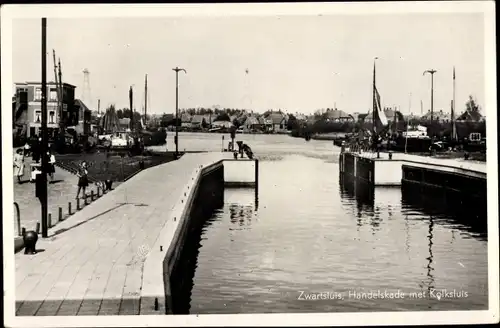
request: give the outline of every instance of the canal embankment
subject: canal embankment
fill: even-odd
[[[182,230],[177,230],[185,206],[192,194],[188,192],[195,180],[199,179],[201,170],[218,164],[227,154],[219,153],[187,154],[178,160],[142,171],[107,195],[98,199],[49,231],[49,237],[40,239],[37,244],[38,254],[30,256],[19,253],[15,254],[15,287],[5,292],[15,293],[16,304],[15,313],[20,316],[43,315],[97,315],[140,314],[142,309],[154,311],[154,301],[150,304],[141,298],[146,297],[151,283],[160,288],[160,300],[164,299],[163,268],[164,259],[170,245],[164,240],[182,236]],[[151,262],[159,265],[152,267]]]

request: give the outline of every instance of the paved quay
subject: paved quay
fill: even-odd
[[[54,178],[55,183],[48,184],[48,211],[51,215],[53,224],[57,223],[59,212],[59,207],[62,207],[63,219],[68,216],[68,203],[72,203],[72,212],[76,212],[76,195],[78,178],[73,174],[56,166]],[[39,199],[35,195],[35,183],[30,183],[31,167],[32,159],[29,157],[25,157],[25,173],[22,184],[17,184],[17,178],[13,177],[14,181],[14,200],[19,206],[21,222],[21,227],[24,227],[28,230],[35,230],[37,222],[40,222],[41,212],[41,207]],[[15,213],[13,223],[15,236],[18,236],[18,228]],[[86,193],[90,195],[92,189],[96,195],[97,189],[91,184]],[[80,200],[81,207],[85,206],[84,201]]]
[[[90,315],[130,315],[139,314],[140,304],[140,293],[142,285],[143,264],[151,248],[159,237],[160,232],[170,217],[170,213],[181,197],[184,188],[193,174],[202,165],[207,165],[218,161],[228,156],[219,152],[209,153],[187,154],[178,160],[144,170],[106,195],[98,199],[49,231],[49,238],[38,240],[37,249],[42,250],[34,256],[25,255],[21,252],[15,255],[15,276],[16,316]]]

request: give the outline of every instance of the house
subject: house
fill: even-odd
[[[186,113],[182,113],[180,118],[181,120],[181,127],[184,128],[189,128],[191,127],[191,123],[192,117],[190,114]]]
[[[467,110],[465,112],[460,115],[457,119],[457,121],[468,122],[479,122],[484,120],[482,115],[477,111],[473,111]]]
[[[270,126],[270,130],[274,132],[283,131],[287,130],[287,121],[286,116],[282,113],[276,112],[278,113],[271,113],[265,118],[266,122],[266,126]]]
[[[76,113],[77,121],[76,128],[75,130],[80,134],[89,135],[91,132],[91,110],[79,99],[75,99],[74,106],[75,111]]]
[[[190,127],[193,129],[199,129],[203,128],[203,125],[207,123],[206,122],[204,115],[194,115],[191,120]]]
[[[13,122],[17,127],[21,127],[25,131],[28,138],[39,134],[41,126],[41,113],[42,86],[41,82],[25,82],[21,83],[15,83],[15,104],[13,104]],[[62,83],[62,117],[59,111],[57,86],[55,82],[47,82],[47,88],[46,92],[47,98],[47,124],[49,137],[55,135],[61,121],[65,126],[77,124],[78,116],[75,106],[75,90],[76,86],[66,83]]]
[[[387,119],[388,123],[390,123],[396,120],[396,117],[399,122],[404,121],[404,116],[398,111],[396,111],[390,108],[385,108],[383,112],[384,112],[385,116]],[[372,123],[373,121],[373,113],[371,112],[362,120],[366,123]]]
[[[260,130],[262,129],[262,125],[258,118],[255,116],[248,116],[243,125],[244,130]]]
[[[328,109],[326,113],[325,112],[325,117],[328,121],[332,121],[338,123],[350,122],[354,122],[354,118],[352,115],[348,114],[341,110],[339,110],[335,108],[336,109]]]
[[[449,113],[444,112],[441,110],[434,110],[432,114],[432,121],[442,123],[451,121],[451,114]],[[420,120],[426,121],[430,121],[431,119],[431,114],[430,110],[420,118],[422,119]]]
[[[212,128],[225,128],[229,129],[230,128],[233,126],[232,122],[228,121],[216,121],[212,123]]]

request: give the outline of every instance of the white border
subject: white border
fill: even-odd
[[[495,3],[491,1],[447,2],[424,2],[293,3],[279,4],[198,4],[186,5],[148,4],[124,5],[7,5],[1,7],[1,62],[2,68],[1,81],[4,86],[12,85],[12,18],[66,18],[112,17],[227,16],[319,15],[340,14],[344,15],[414,13],[484,13],[485,29],[485,107],[487,112],[488,199],[488,229],[489,311],[403,312],[346,313],[310,314],[264,314],[166,316],[120,316],[80,317],[76,320],[72,317],[14,317],[14,297],[12,288],[5,288],[4,304],[5,322],[6,326],[39,327],[69,327],[74,326],[87,327],[102,326],[119,327],[155,325],[168,326],[224,326],[261,325],[276,326],[280,325],[299,326],[341,325],[395,325],[481,323],[494,323],[499,321],[499,269],[497,164],[496,75]],[[2,122],[5,129],[2,129],[2,144],[4,153],[2,157],[4,229],[4,286],[9,287],[14,279],[13,232],[12,226],[13,206],[13,185],[12,172],[11,96],[12,88],[5,86],[2,90]]]

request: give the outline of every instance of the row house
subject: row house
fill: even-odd
[[[23,83],[15,83],[15,104],[13,104],[13,120],[15,125],[26,130],[27,137],[36,136],[40,134],[42,110],[41,108],[42,92],[42,84],[39,82],[25,82]],[[61,119],[65,126],[78,124],[78,114],[75,104],[75,86],[67,83],[63,83],[62,94],[62,103],[63,107],[62,118],[59,112],[57,89],[56,83],[52,82],[48,82],[46,91],[47,99],[47,123],[49,136],[53,136],[59,127]]]

